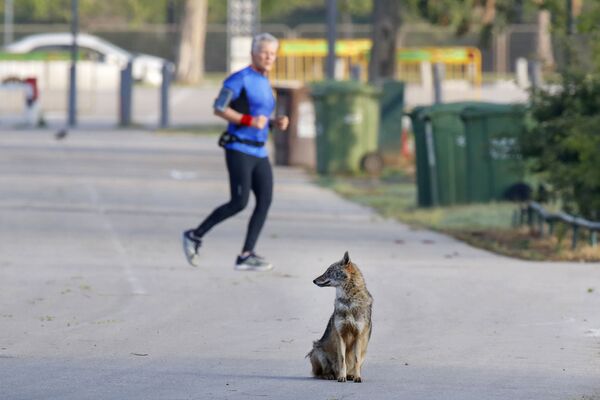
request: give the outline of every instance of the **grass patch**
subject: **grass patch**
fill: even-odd
[[[446,207],[420,208],[416,205],[416,186],[412,178],[398,171],[385,171],[380,179],[361,177],[316,177],[318,185],[332,189],[343,197],[376,210],[380,215],[406,223],[413,227],[430,229],[450,235],[474,246],[512,257],[531,260],[576,261],[600,261],[600,247],[595,248],[587,245],[585,239],[580,240],[581,245],[574,251],[570,250],[571,239],[569,234],[559,234],[541,237],[527,228],[512,228],[513,215],[518,206],[513,203],[503,202],[461,205]]]
[[[537,233],[531,233],[528,227],[501,231],[490,230],[460,231],[448,232],[457,238],[475,246],[512,257],[530,260],[547,261],[564,261],[595,262],[600,261],[600,248],[595,248],[586,244],[580,245],[575,250],[571,250],[570,240],[565,240],[555,236],[540,237]]]

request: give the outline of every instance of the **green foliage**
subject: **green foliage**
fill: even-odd
[[[340,11],[354,15],[359,15],[366,16],[371,14],[373,5],[373,0],[339,0],[339,5]]]
[[[226,21],[227,11],[227,1],[221,0],[208,0],[208,14],[207,18],[209,23],[223,23]]]
[[[401,4],[404,22],[421,19],[436,25],[455,27],[457,35],[481,29],[481,17],[485,0],[403,0]],[[186,0],[79,0],[81,21],[115,21],[133,24],[152,23],[162,23],[166,21],[167,6],[170,2],[180,15]],[[15,23],[69,23],[71,0],[14,0]],[[564,25],[565,0],[546,0],[539,5],[531,0],[520,0],[523,7],[519,7],[519,0],[496,0],[496,17],[493,26],[501,27],[509,23],[519,22],[522,16],[525,21],[533,22],[537,9],[543,7],[551,10],[557,25]],[[325,2],[321,0],[261,0],[261,15],[264,20],[274,21],[299,11],[306,10],[325,9]],[[368,18],[371,13],[374,0],[338,0],[338,11],[357,17]],[[600,5],[596,0],[584,2],[581,26],[582,30],[586,30],[588,26],[596,26],[600,16]],[[226,17],[227,0],[208,0],[208,22],[224,22]],[[0,0],[0,16],[4,10],[4,0]]]
[[[568,73],[563,78],[562,87],[558,90],[540,90],[533,93],[531,111],[533,124],[521,141],[522,154],[531,159],[532,171],[543,174],[555,193],[562,201],[566,210],[570,212],[578,213],[589,219],[600,220],[600,145],[600,76]]]
[[[15,22],[27,22],[31,21],[40,22],[64,22],[68,21],[70,14],[71,4],[70,0],[56,0],[52,1],[36,0],[19,0],[13,2]],[[2,11],[4,11],[4,2],[2,2]]]
[[[600,73],[600,24],[597,22],[600,21],[600,2],[595,1],[592,3],[585,3],[585,7],[582,14],[579,19],[578,28],[580,32],[589,35],[589,38],[593,62],[597,73]]]
[[[92,0],[80,0],[81,14],[84,21],[89,19],[104,20],[110,22],[116,20],[120,20],[128,23],[132,25],[138,25],[146,23],[162,23],[166,22],[167,0],[155,0],[151,1],[143,0],[106,0],[102,1]]]
[[[553,29],[555,35],[564,45],[569,61],[563,71],[559,90],[536,90],[532,94],[531,114],[533,123],[522,141],[523,156],[531,158],[532,170],[541,174],[564,205],[566,210],[593,220],[600,220],[600,128],[600,24],[600,2],[585,2],[582,13],[577,22],[577,30],[582,35],[571,37],[566,35],[566,27],[565,2],[561,0],[547,0],[544,5],[554,14]],[[594,64],[589,64],[590,58]]]
[[[283,15],[292,11],[295,9],[310,8],[320,7],[324,7],[324,2],[317,0],[299,0],[291,1],[269,0],[261,0],[261,12],[263,17],[267,18],[271,18]]]
[[[470,32],[479,31],[485,28],[482,21],[486,0],[413,0],[408,2],[408,8],[411,12],[415,12],[427,21],[435,25],[446,26],[452,27],[459,36]],[[508,24],[513,23],[518,23],[524,20],[531,20],[539,7],[529,0],[522,0],[520,5],[518,0],[496,0],[496,14],[492,25],[496,28],[502,28]]]
[[[172,3],[179,16],[183,11],[185,0],[79,0],[80,16],[83,24],[89,21],[98,22],[117,22],[135,25],[147,23],[165,23],[168,4]],[[15,23],[66,23],[70,22],[71,0],[15,0],[14,5]],[[266,20],[274,21],[297,11],[325,8],[325,3],[321,0],[289,0],[285,1],[273,0],[261,0],[261,17]],[[373,0],[338,0],[338,7],[340,12],[356,16],[370,16]],[[227,0],[208,0],[208,22],[222,23],[226,20],[227,10]],[[4,0],[0,0],[0,16],[4,11]]]
[[[133,25],[144,23],[161,23],[165,22],[168,0],[155,0],[151,1],[145,0],[79,0],[79,9],[80,17],[83,23],[89,20],[111,22],[117,21],[129,23]],[[69,23],[71,16],[71,0],[15,0],[14,5],[14,18],[16,23]],[[0,13],[4,13],[4,1],[0,0]],[[184,0],[176,0],[175,3],[182,3]]]
[[[324,9],[326,5],[323,0],[294,0],[290,1],[270,0],[261,0],[261,10],[263,17],[270,18],[275,18],[291,12],[297,9],[320,8]],[[349,13],[355,15],[369,15],[372,9],[373,0],[337,0],[339,11]]]
[[[293,26],[302,23],[312,23],[325,22],[326,8],[326,2],[322,0],[293,0],[284,2],[277,0],[261,0],[261,16],[263,20],[273,23],[284,23]],[[341,19],[365,22],[370,21],[373,4],[373,0],[337,0],[337,8]]]
[[[432,1],[422,0],[417,3],[417,10],[423,18],[435,25],[450,26],[457,28],[457,32],[464,30],[459,26],[470,25],[471,13],[465,13],[465,9],[472,10],[478,2],[477,0],[446,0]],[[461,33],[466,33],[467,29]]]

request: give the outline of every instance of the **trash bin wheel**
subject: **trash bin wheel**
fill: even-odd
[[[365,172],[370,175],[379,175],[382,171],[384,165],[382,156],[379,153],[373,152],[364,155],[361,160],[361,169]]]

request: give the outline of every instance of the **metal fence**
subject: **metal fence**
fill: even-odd
[[[457,37],[452,29],[421,24],[406,24],[401,27],[398,37],[398,47],[439,47],[443,46],[466,47],[478,47],[482,54],[482,68],[484,73],[511,73],[515,71],[516,59],[520,57],[532,57],[535,53],[537,40],[536,25],[510,25],[502,33],[495,33],[488,46],[481,46],[479,34],[472,33]],[[147,25],[136,28],[123,26],[91,27],[82,29],[89,33],[97,35],[121,47],[133,52],[153,54],[174,61],[176,56],[178,32],[174,25],[160,24],[158,25]],[[205,56],[205,69],[209,72],[226,72],[226,24],[208,24],[207,29]],[[260,30],[270,32],[279,38],[293,39],[306,38],[326,38],[326,24],[302,24],[292,27],[282,24],[262,24]],[[339,39],[353,39],[370,38],[372,29],[371,24],[338,24],[337,33]],[[38,25],[14,25],[14,39],[36,33],[51,32],[69,32],[69,25]],[[0,24],[0,38],[2,38],[3,30]]]
[[[450,29],[432,27],[426,24],[402,25],[398,38],[398,47],[445,47],[456,46],[477,48],[481,49],[481,67],[484,73],[511,73],[514,69],[516,57],[529,56],[534,53],[536,44],[535,25],[509,27],[504,36],[495,35],[489,48],[480,48],[478,35],[472,34],[456,37]],[[159,24],[133,28],[125,26],[108,26],[84,27],[83,31],[99,36],[131,52],[152,54],[171,60],[176,60],[178,33],[174,25]],[[102,82],[110,81],[117,85],[116,71],[112,71],[113,79],[98,79],[105,75],[100,65],[90,65],[88,73],[84,73],[84,66],[80,63],[79,92],[78,99],[80,112],[107,115],[114,115],[118,95],[116,87],[106,88]],[[44,70],[28,74],[38,76],[41,93],[41,107],[47,113],[62,113],[67,103],[66,90],[56,85],[67,78],[67,71],[51,71],[47,65],[40,67]],[[205,68],[206,72],[223,73],[227,70],[226,41],[226,24],[208,24],[205,51]],[[326,34],[326,24],[303,24],[292,27],[282,24],[263,24],[260,30],[270,32],[281,39],[324,38]],[[0,107],[0,117],[13,116],[25,112],[22,92],[2,90],[3,103]],[[372,27],[368,24],[338,24],[338,39],[370,39]],[[14,25],[14,36],[15,40],[31,34],[50,32],[69,32],[69,25],[21,25]],[[399,64],[398,77],[408,81],[417,81],[422,74],[422,65],[417,63],[409,64]],[[352,66],[361,65],[360,72],[365,79],[367,70],[367,57],[356,56],[341,63],[348,77]],[[472,67],[459,65],[447,67],[447,78],[452,79],[456,76],[474,76]],[[16,70],[6,65],[3,73],[0,73],[0,81],[11,76],[25,77],[26,70],[18,66]],[[322,72],[323,67],[317,59],[310,68]],[[4,29],[0,25],[0,42],[3,42]]]
[[[564,212],[551,212],[547,210],[541,205],[535,202],[530,202],[525,206],[520,208],[515,214],[513,224],[516,225],[524,225],[526,222],[532,231],[536,231],[541,236],[555,234],[557,224],[561,223],[566,225],[571,229],[572,235],[571,247],[573,250],[577,247],[579,238],[584,234],[582,231],[587,229],[588,237],[588,241],[591,246],[596,247],[598,243],[597,235],[600,230],[600,222],[596,222],[573,216]]]

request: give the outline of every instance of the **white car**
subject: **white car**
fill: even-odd
[[[133,78],[137,81],[158,85],[162,82],[162,67],[166,59],[150,55],[132,53],[96,36],[80,33],[77,37],[78,47],[84,58],[118,65],[122,68],[133,58]],[[8,45],[3,50],[7,52],[23,54],[33,52],[66,52],[70,50],[73,38],[72,33],[46,33],[27,36]]]

